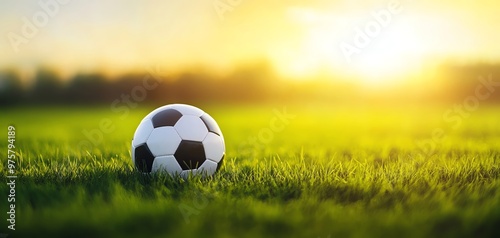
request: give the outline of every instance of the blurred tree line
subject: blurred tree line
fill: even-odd
[[[276,96],[279,92],[279,83],[270,67],[266,64],[258,64],[240,68],[223,78],[217,78],[213,74],[207,73],[202,70],[185,72],[171,76],[153,76],[146,72],[141,74],[127,74],[114,78],[107,78],[100,73],[78,74],[64,81],[55,71],[43,68],[39,69],[29,85],[23,84],[18,74],[13,70],[0,73],[0,106],[13,106],[23,104],[37,105],[54,104],[60,105],[71,104],[109,104],[117,99],[121,100],[124,97],[131,97],[145,103],[158,103],[183,102],[187,103],[206,102],[244,102],[265,101]],[[161,81],[154,78],[160,77]]]
[[[145,104],[192,103],[245,103],[268,102],[332,102],[341,101],[370,103],[385,102],[404,103],[410,101],[421,102],[438,100],[443,101],[457,102],[470,95],[474,94],[474,90],[480,82],[476,79],[480,76],[487,77],[490,73],[494,80],[500,84],[500,65],[492,64],[477,64],[467,65],[445,64],[440,69],[440,75],[433,80],[442,82],[438,84],[429,84],[418,88],[393,90],[389,93],[385,91],[368,91],[359,82],[333,80],[329,78],[306,80],[300,81],[279,79],[269,64],[265,63],[258,63],[238,68],[223,77],[217,76],[204,70],[195,69],[174,75],[161,76],[161,81],[155,82],[152,75],[147,73],[137,74],[128,74],[110,79],[98,73],[82,74],[76,74],[71,79],[64,80],[54,71],[43,68],[39,69],[29,85],[22,81],[17,73],[13,70],[8,70],[0,73],[0,107],[28,104],[33,105],[41,105],[52,104],[62,105],[87,104],[109,104],[115,101],[128,97]],[[489,102],[500,102],[500,86],[498,92],[492,93]],[[442,87],[437,89],[431,87]]]

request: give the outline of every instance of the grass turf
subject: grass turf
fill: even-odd
[[[3,202],[1,208],[4,219],[0,219],[0,232],[16,237],[239,237],[463,237],[471,236],[499,237],[500,211],[500,112],[498,108],[485,106],[462,120],[462,125],[455,127],[441,118],[446,107],[423,108],[417,107],[384,107],[375,108],[301,105],[288,107],[285,111],[295,115],[278,128],[271,126],[276,110],[283,111],[283,106],[203,107],[217,120],[223,131],[227,146],[225,165],[216,175],[207,179],[193,177],[185,180],[164,175],[143,175],[134,171],[129,154],[131,137],[140,120],[150,109],[131,109],[129,113],[113,112],[108,108],[30,108],[4,109],[0,120],[5,136],[0,142],[0,155],[2,159],[2,176],[6,177],[7,125],[15,124],[17,133],[16,143],[16,231],[7,230],[7,203]],[[83,151],[77,145],[91,142],[82,131],[98,130],[101,120],[110,120],[112,129]],[[437,140],[435,149],[429,154],[418,145],[432,138],[432,133],[436,128],[443,129],[445,138]],[[5,202],[10,189],[2,182],[0,192]]]

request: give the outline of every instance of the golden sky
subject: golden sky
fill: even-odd
[[[370,0],[366,1],[286,0],[198,0],[144,1],[122,0],[96,1],[41,0],[45,6],[37,1],[1,1],[0,6],[0,53],[0,68],[14,68],[28,71],[42,65],[57,69],[66,76],[79,71],[102,71],[113,73],[141,70],[146,66],[160,65],[173,70],[199,65],[203,65],[216,71],[223,71],[241,63],[267,59],[281,75],[292,77],[304,77],[320,74],[356,75],[374,79],[391,75],[411,73],[443,60],[453,60],[458,62],[495,61],[500,60],[500,2],[492,0],[475,1],[467,0],[444,0],[440,1],[420,0]],[[23,35],[27,23],[36,25],[35,18],[38,22],[35,34]]]

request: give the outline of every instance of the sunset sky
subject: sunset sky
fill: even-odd
[[[140,1],[124,0],[102,1],[81,1],[73,0],[53,11],[44,25],[37,28],[38,32],[21,43],[13,35],[23,37],[24,17],[31,22],[45,8],[36,1],[4,1],[0,4],[0,53],[0,69],[14,68],[23,71],[30,71],[41,65],[56,69],[64,75],[70,75],[82,71],[102,71],[113,74],[142,69],[146,66],[159,65],[175,70],[200,65],[222,72],[239,64],[256,60],[268,60],[281,75],[289,77],[305,77],[320,74],[355,75],[373,79],[417,72],[426,67],[444,60],[451,60],[463,63],[480,61],[495,62],[500,59],[500,32],[498,26],[500,19],[500,2],[493,0],[478,1],[462,0],[431,1],[427,0],[402,1],[380,0],[356,1],[349,0],[335,1],[318,0],[300,1],[296,0],[282,1],[275,0],[257,1],[244,0]],[[359,30],[365,33],[367,25],[373,32],[369,42],[348,59],[341,45],[355,45],[355,38]],[[384,26],[377,22],[373,13],[390,12],[390,6],[399,6],[397,12],[389,15]],[[39,2],[54,2],[55,0],[42,0]]]

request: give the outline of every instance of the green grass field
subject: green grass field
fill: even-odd
[[[274,110],[283,111],[283,106],[261,106],[213,106],[201,107],[218,121],[226,141],[226,157],[224,167],[214,176],[206,179],[195,177],[185,180],[164,175],[143,175],[134,171],[129,153],[132,136],[139,122],[152,108],[132,109],[128,115],[113,112],[108,108],[32,108],[2,109],[0,150],[2,177],[7,177],[7,125],[14,124],[17,132],[16,143],[16,231],[7,230],[6,198],[9,192],[6,182],[0,185],[1,205],[0,233],[6,233],[13,237],[314,237],[500,237],[500,108],[483,105],[456,128],[441,118],[447,106],[423,107],[383,107],[290,105],[286,112],[296,115],[279,130],[271,130],[270,123],[275,116]],[[78,144],[88,140],[81,131],[98,129],[102,119],[112,121],[113,132],[103,133],[103,138],[86,151],[78,150]],[[423,153],[418,143],[430,139],[434,128],[443,128],[445,138],[437,142],[433,153]]]

